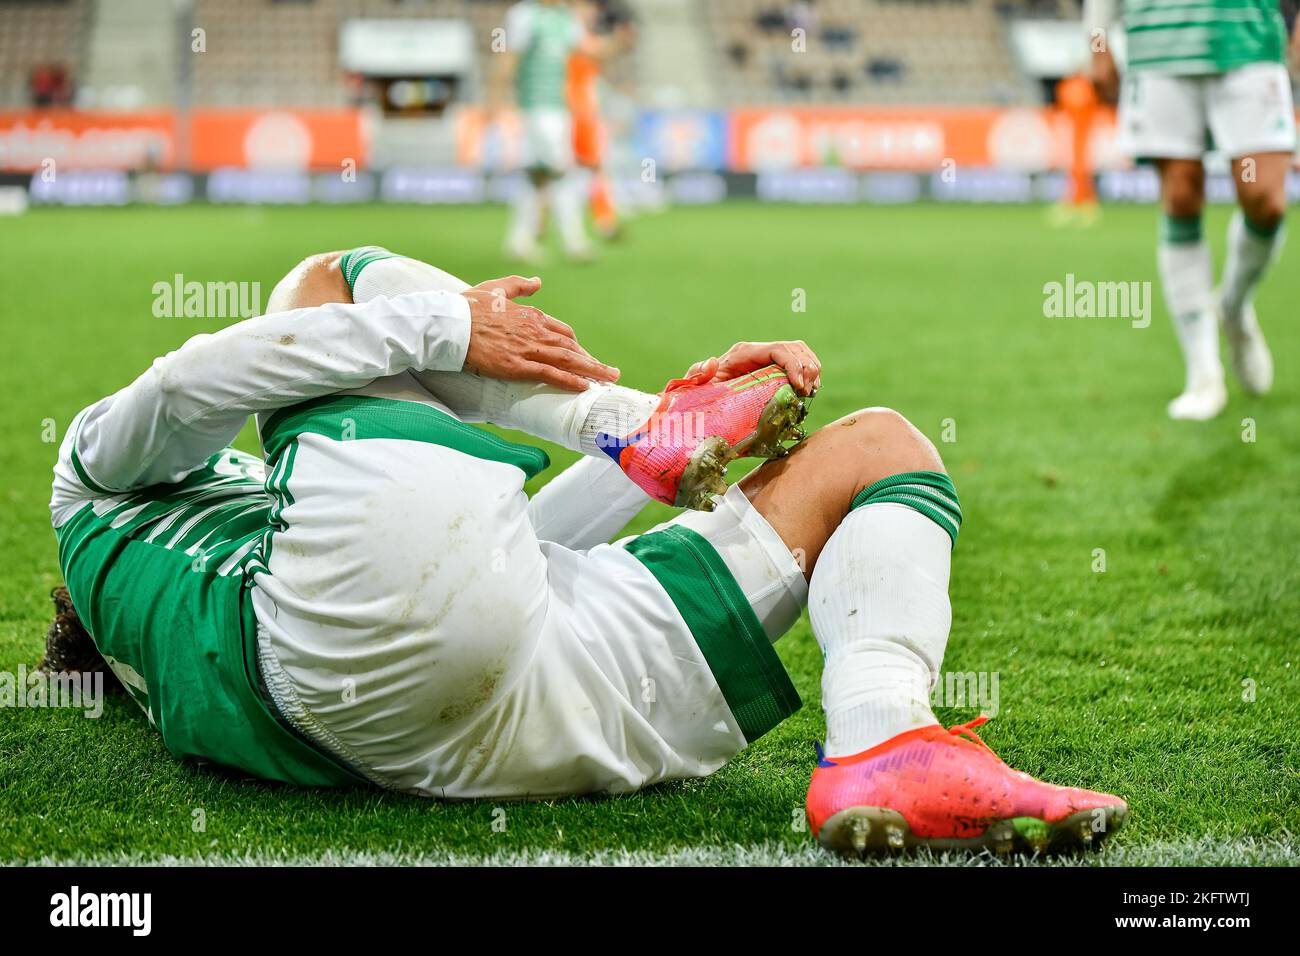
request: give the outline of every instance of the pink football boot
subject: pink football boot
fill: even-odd
[[[973,732],[986,717],[945,730],[936,724],[904,732],[867,751],[845,758],[821,758],[811,778],[806,807],[813,834],[825,848],[849,856],[919,847],[974,850],[1048,852],[1096,847],[1126,820],[1128,809],[1124,801],[1108,794],[1047,784],[1009,767]]]
[[[730,462],[741,457],[776,458],[789,453],[783,442],[801,440],[806,436],[799,425],[807,415],[807,402],[797,395],[781,367],[771,365],[734,379],[714,383],[701,376],[670,381],[663,392],[658,408],[642,426],[624,437],[599,433],[597,443],[652,498],[671,505],[710,512],[715,506],[712,495],[726,492],[725,473]]]

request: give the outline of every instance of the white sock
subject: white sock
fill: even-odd
[[[341,266],[352,289],[354,301],[360,303],[369,301],[380,296],[394,296],[416,292],[438,291],[463,292],[470,287],[468,283],[425,262],[395,255],[379,247],[366,247],[347,253]]]
[[[831,757],[857,754],[912,728],[938,723],[930,707],[930,689],[938,676],[952,618],[947,590],[953,539],[935,520],[885,494],[885,500],[854,508],[832,535],[818,559],[810,584],[809,609],[812,628],[825,654],[822,689],[827,728],[825,751]]]
[[[1158,244],[1158,263],[1166,304],[1173,321],[1186,364],[1186,384],[1189,389],[1224,378],[1219,353],[1219,333],[1213,307],[1213,269],[1209,248],[1199,233],[1199,218],[1196,222],[1197,238],[1190,241],[1170,241],[1167,235]]]
[[[412,373],[419,382],[463,420],[492,423],[550,441],[583,454],[610,460],[601,445],[613,443],[599,439],[602,432],[619,439],[644,424],[658,404],[658,396],[614,385],[592,382],[584,392],[574,393],[543,384],[500,381],[469,373],[425,372]]]
[[[513,197],[511,207],[511,222],[508,233],[508,245],[514,249],[529,248],[536,245],[541,223],[542,207],[542,193],[526,174],[520,177],[520,182]]]
[[[618,386],[593,382],[585,392],[575,393],[540,384],[502,381],[465,373],[419,371],[411,374],[462,420],[491,423],[525,432],[587,455],[607,458],[598,435],[605,433],[620,438],[644,424],[658,404],[658,396]],[[348,252],[341,266],[352,288],[354,301],[365,302],[377,296],[439,290],[460,292],[469,287],[464,281],[424,262],[394,255],[375,246]]]
[[[574,168],[553,185],[554,209],[556,224],[566,251],[573,253],[583,253],[589,248],[589,242],[585,228],[585,215],[588,177],[585,170]]]
[[[1227,240],[1228,248],[1221,287],[1221,305],[1227,322],[1241,322],[1244,307],[1251,301],[1266,271],[1279,254],[1284,242],[1284,230],[1280,227],[1270,236],[1265,237],[1247,225],[1244,214],[1239,208],[1233,215],[1228,229]]]
[[[585,394],[594,394],[594,398],[579,430],[579,450],[590,455],[604,455],[616,446],[609,439],[621,439],[644,425],[659,405],[659,396],[614,385],[594,385]]]

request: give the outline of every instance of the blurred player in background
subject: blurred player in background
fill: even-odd
[[[1254,313],[1253,297],[1267,269],[1282,248],[1286,177],[1295,147],[1295,118],[1286,64],[1287,34],[1276,0],[1122,0],[1128,62],[1120,102],[1120,140],[1136,159],[1154,161],[1160,173],[1163,214],[1158,243],[1158,263],[1167,307],[1173,319],[1186,364],[1185,390],[1167,408],[1172,419],[1207,420],[1221,413],[1227,401],[1217,328],[1221,323],[1231,349],[1234,371],[1248,393],[1263,394],[1272,386],[1273,362]],[[1217,295],[1213,288],[1213,264],[1200,225],[1205,195],[1203,157],[1212,148],[1230,157],[1239,206],[1228,229],[1227,257]],[[1120,84],[1109,43],[1093,43],[1092,77],[1102,95],[1113,100]],[[1091,40],[1101,37],[1114,18],[1117,0],[1086,0],[1084,21]]]
[[[1091,226],[1098,220],[1100,212],[1095,189],[1090,151],[1090,135],[1098,110],[1098,97],[1091,80],[1084,73],[1077,73],[1064,79],[1057,85],[1056,98],[1058,108],[1064,112],[1071,124],[1071,151],[1067,191],[1061,202],[1051,210],[1050,218],[1053,225],[1072,225]]]
[[[566,98],[569,59],[577,50],[597,59],[615,52],[618,47],[608,38],[587,34],[572,7],[563,0],[525,0],[508,9],[505,26],[506,50],[499,55],[500,63],[490,97],[490,108],[502,107],[513,87],[514,101],[521,114],[524,136],[524,166],[527,174],[515,198],[506,241],[506,254],[527,262],[536,262],[541,255],[537,240],[548,205],[552,211],[565,252],[570,258],[582,261],[592,256],[584,222],[586,176],[573,169],[573,120]]]
[[[607,239],[613,239],[619,232],[619,220],[610,183],[604,168],[608,133],[600,109],[601,58],[592,54],[589,44],[582,44],[571,56],[568,66],[567,100],[572,113],[575,162],[589,175],[588,195],[593,223],[597,234]],[[600,4],[592,0],[580,0],[576,5],[577,14],[588,36],[600,36],[603,26],[617,37],[620,50],[629,47],[633,41],[632,23],[622,15],[616,14],[606,17]]]

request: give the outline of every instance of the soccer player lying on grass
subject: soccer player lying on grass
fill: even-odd
[[[537,291],[537,279],[505,278],[471,287],[431,266],[372,248],[308,258],[275,288],[267,314],[188,341],[122,390],[77,415],[55,467],[52,514],[70,598],[99,651],[177,756],[215,762],[266,779],[321,786],[363,783],[436,798],[537,798],[594,792],[625,793],[660,781],[709,775],[801,705],[772,645],[808,606],[825,659],[826,754],[813,772],[806,810],[823,846],[848,853],[906,847],[1058,848],[1096,843],[1124,820],[1126,805],[1114,796],[1045,784],[1007,767],[967,727],[941,728],[928,704],[950,629],[949,560],[962,518],[956,494],[933,445],[896,412],[867,408],[825,427],[787,453],[821,370],[803,343],[739,344],[653,396],[614,385],[619,373],[588,355],[565,324],[514,300]],[[478,420],[518,429],[586,454],[529,500],[522,485],[549,464],[543,453],[473,427]],[[608,544],[648,496],[692,508],[648,533]],[[250,414],[257,416],[266,461],[228,448]],[[729,490],[723,480],[728,461],[740,454],[772,458]]]

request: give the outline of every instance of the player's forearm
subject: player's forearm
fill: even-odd
[[[86,416],[75,445],[82,465],[95,482],[109,490],[126,490],[146,483],[174,480],[230,443],[249,415],[351,388],[409,369],[459,370],[464,364],[470,333],[469,303],[451,292],[427,292],[373,300],[363,304],[334,304],[267,315],[189,340],[179,349],[159,359],[131,385],[93,408]]]

